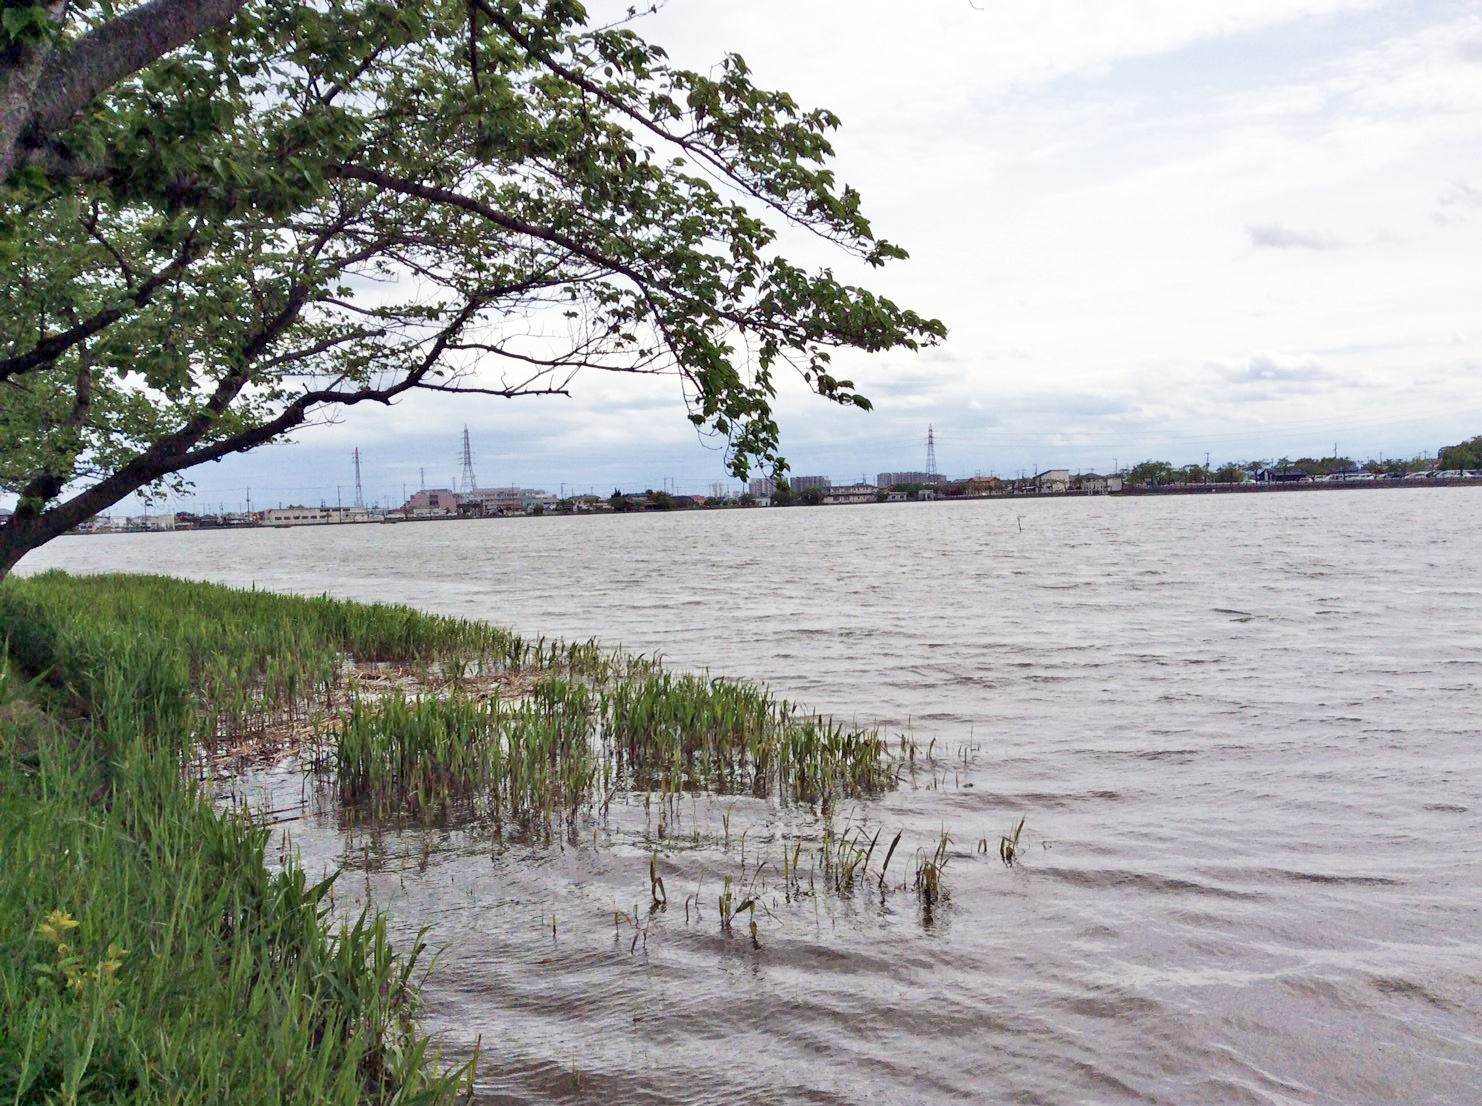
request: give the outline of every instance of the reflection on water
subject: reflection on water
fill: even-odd
[[[396,601],[580,640],[594,635],[687,667],[766,681],[780,696],[938,741],[936,766],[835,818],[904,841],[891,867],[950,832],[945,899],[927,915],[909,888],[795,895],[781,868],[788,841],[813,849],[830,830],[812,811],[755,800],[685,800],[666,822],[635,800],[577,839],[497,844],[476,828],[392,831],[350,827],[295,774],[278,770],[243,782],[267,795],[310,864],[344,864],[339,896],[385,906],[408,937],[424,924],[444,952],[426,987],[428,1021],[455,1055],[482,1041],[480,1102],[893,1103],[1045,1102],[1475,1103],[1482,1085],[1482,706],[1482,490],[1458,488],[1164,499],[993,502],[479,522],[231,534],[148,535],[61,539],[21,566],[163,571],[279,590]],[[757,942],[742,925],[722,933],[716,907],[726,876],[758,891]],[[999,863],[997,839],[1027,816],[1016,866]],[[650,910],[653,849],[669,903]]]

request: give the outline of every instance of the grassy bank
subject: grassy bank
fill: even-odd
[[[737,878],[725,876],[716,904],[723,931],[744,910],[752,924],[763,889],[790,901],[819,894],[914,892],[927,912],[941,896],[948,837],[896,854],[902,835],[831,820],[838,803],[878,796],[916,769],[916,745],[802,710],[751,684],[667,671],[657,661],[584,644],[532,641],[481,623],[425,615],[407,608],[285,596],[149,576],[72,577],[55,572],[0,583],[0,886],[0,1102],[445,1102],[454,1098],[460,1075],[443,1076],[415,1024],[415,978],[424,947],[393,950],[378,917],[338,923],[330,911],[330,882],[310,884],[300,870],[265,867],[268,831],[211,806],[198,781],[234,761],[291,756],[335,791],[348,817],[377,822],[481,826],[495,838],[550,839],[605,822],[615,797],[657,815],[648,872],[656,908],[666,900],[657,866],[686,796],[752,796],[822,820],[818,840],[782,839],[778,858],[754,855],[748,876],[744,830]],[[720,837],[728,854],[732,829],[726,814]]]
[[[311,884],[293,866],[271,873],[264,865],[267,831],[213,809],[186,772],[194,742],[232,706],[201,689],[215,680],[251,690],[261,708],[332,659],[336,651],[358,647],[378,656],[424,658],[465,642],[465,630],[395,610],[357,618],[348,605],[290,600],[157,580],[75,579],[49,574],[0,584],[0,639],[7,642],[8,661],[0,671],[0,962],[0,1102],[257,1103],[451,1102],[459,1082],[438,1074],[427,1041],[416,1033],[414,977],[423,948],[393,950],[376,916],[338,925],[329,914],[328,884]]]

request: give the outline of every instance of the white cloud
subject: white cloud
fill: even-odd
[[[1300,231],[1276,223],[1256,226],[1247,226],[1246,230],[1253,246],[1286,249],[1296,248],[1316,250],[1329,250],[1342,248],[1343,242],[1329,233],[1316,231]]]
[[[1335,375],[1312,356],[1283,354],[1270,351],[1260,351],[1252,355],[1240,368],[1228,367],[1223,371],[1226,379],[1235,382],[1289,384],[1304,384],[1335,379]]]
[[[1437,209],[1432,212],[1432,220],[1445,227],[1468,222],[1467,211],[1473,208],[1482,207],[1482,188],[1475,187],[1464,180],[1456,180],[1447,185],[1436,198]]]

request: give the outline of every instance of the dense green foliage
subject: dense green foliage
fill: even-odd
[[[1459,443],[1444,447],[1439,451],[1437,467],[1443,470],[1482,470],[1482,434]]]
[[[269,833],[242,816],[219,813],[181,771],[194,738],[215,719],[192,685],[211,674],[216,643],[241,648],[242,669],[263,679],[289,671],[282,650],[334,641],[392,655],[417,655],[448,643],[449,625],[390,608],[357,623],[349,606],[305,599],[285,608],[278,597],[145,580],[132,589],[50,575],[0,584],[0,630],[9,654],[0,670],[0,957],[0,1101],[21,1103],[63,1102],[270,1104],[286,1103],[452,1102],[457,1081],[434,1075],[434,1058],[411,1022],[416,1003],[410,980],[422,946],[393,953],[382,920],[366,914],[338,927],[330,913],[329,882],[311,885],[291,862],[273,873],[263,863]]]
[[[855,193],[828,169],[835,116],[755,86],[741,57],[729,56],[710,75],[679,69],[627,27],[587,28],[580,3],[483,0],[404,5],[368,0],[323,5],[159,0],[149,4],[7,4],[0,59],[0,140],[12,171],[0,175],[0,263],[7,275],[0,338],[0,488],[19,496],[16,518],[0,531],[0,574],[26,551],[135,491],[331,417],[337,405],[389,401],[413,388],[513,396],[567,392],[578,370],[674,374],[694,425],[723,439],[733,472],[783,467],[772,409],[780,369],[791,368],[821,397],[861,408],[869,402],[831,368],[831,350],[914,348],[944,336],[943,326],[824,271],[803,271],[775,251],[780,226],[802,227],[870,266],[906,255],[874,234]],[[184,24],[215,8],[214,24],[136,68],[123,55],[173,11]],[[53,74],[29,93],[26,73]]]
[[[1169,462],[1161,461],[1147,460],[1132,467],[1126,474],[1127,483],[1134,486],[1148,485],[1157,486],[1176,482],[1178,471]]]
[[[1177,468],[1167,461],[1149,460],[1129,468],[1124,475],[1129,486],[1195,485],[1208,483],[1237,484],[1251,479],[1269,464],[1263,461],[1227,462],[1213,470],[1197,463]],[[1428,471],[1433,465],[1422,459],[1391,459],[1383,463],[1372,461],[1359,465],[1349,458],[1335,455],[1321,458],[1303,457],[1293,460],[1284,456],[1269,465],[1278,472],[1298,472],[1313,480],[1358,473],[1382,474],[1397,478],[1411,473]]]

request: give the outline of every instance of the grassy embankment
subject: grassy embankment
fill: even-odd
[[[448,1102],[458,1078],[439,1075],[428,1042],[415,1032],[413,973],[423,946],[395,954],[376,916],[335,925],[325,883],[310,886],[300,870],[266,870],[267,833],[242,816],[216,812],[194,782],[202,755],[299,741],[310,765],[332,778],[345,804],[368,818],[481,821],[495,833],[548,834],[604,817],[614,794],[640,792],[662,804],[691,793],[758,795],[826,810],[838,799],[880,793],[916,749],[794,709],[750,685],[668,673],[655,662],[586,646],[526,641],[493,627],[394,608],[248,592],[155,577],[45,575],[0,585],[0,861],[0,1102]],[[892,844],[876,874],[869,870],[878,836],[825,837],[817,862],[834,890],[875,875],[883,892]],[[940,853],[917,859],[915,890],[927,904],[939,894]],[[747,904],[728,884],[720,902],[723,927]]]
[[[462,629],[396,612],[367,613],[353,624],[340,604],[302,602],[289,609],[277,598],[154,579],[75,579],[49,574],[0,584],[0,637],[9,653],[0,675],[0,1046],[0,1102],[257,1103],[452,1102],[459,1080],[440,1074],[428,1042],[415,1031],[413,977],[422,947],[393,952],[381,919],[368,915],[338,926],[329,915],[328,885],[312,885],[293,867],[270,873],[263,862],[268,831],[214,810],[185,770],[218,705],[200,688],[229,669],[238,688],[254,685],[261,708],[346,648],[378,655],[421,655],[459,639]]]

